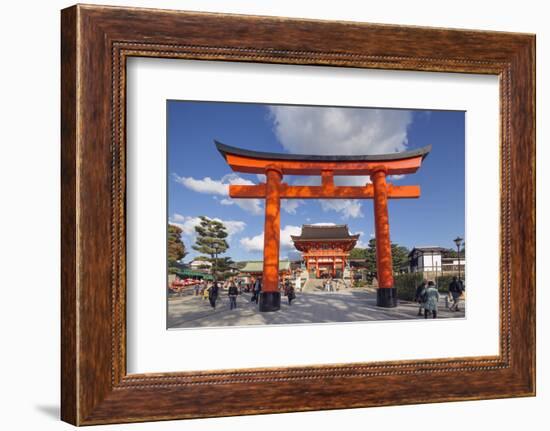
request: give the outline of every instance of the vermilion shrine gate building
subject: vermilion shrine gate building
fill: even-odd
[[[307,270],[310,275],[316,278],[327,276],[341,278],[345,270],[350,251],[354,248],[360,235],[350,235],[347,225],[303,225],[301,235],[297,236],[290,236],[297,250],[302,251],[302,256]]]
[[[387,176],[409,174],[416,172],[432,147],[428,146],[416,150],[398,153],[375,155],[311,155],[271,153],[254,151],[228,146],[215,141],[217,148],[233,171],[254,174],[265,174],[266,181],[257,185],[229,185],[229,196],[233,198],[265,199],[263,283],[260,299],[260,311],[275,311],[280,309],[279,273],[280,223],[280,199],[373,199],[375,228],[378,288],[377,293],[377,305],[383,307],[397,307],[397,293],[394,287],[388,209],[388,199],[418,198],[420,194],[420,186],[396,186],[386,181]],[[284,175],[316,175],[321,177],[321,186],[292,185],[282,182]],[[369,176],[372,182],[361,186],[335,186],[334,175],[349,176]]]

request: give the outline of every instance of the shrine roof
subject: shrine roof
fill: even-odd
[[[263,273],[263,261],[247,261],[245,266],[239,271],[242,273]],[[289,271],[290,267],[290,262],[287,260],[279,260],[279,272]]]
[[[418,251],[422,253],[438,253],[445,251],[446,249],[442,247],[438,246],[416,246],[412,248],[413,249],[409,252],[409,256],[411,256],[416,252],[414,251]]]
[[[301,154],[279,153],[264,152],[245,149],[227,145],[215,140],[214,140],[216,147],[223,157],[227,160],[227,155],[230,154],[253,159],[261,159],[285,161],[328,162],[351,161],[357,162],[362,161],[366,162],[387,161],[394,161],[413,158],[421,156],[423,160],[427,156],[431,149],[431,145],[408,151],[382,154],[360,155],[311,155]]]
[[[357,240],[360,235],[358,234],[354,235],[350,235],[349,230],[347,225],[303,225],[301,235],[297,236],[291,235],[293,241],[337,240]]]

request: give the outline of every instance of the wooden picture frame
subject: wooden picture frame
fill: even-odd
[[[62,11],[61,43],[62,53],[62,151],[62,237],[61,416],[64,421],[79,425],[315,410],[526,396],[535,395],[535,35],[233,15],[77,5]],[[125,124],[126,59],[131,56],[335,66],[380,69],[491,74],[500,77],[500,121],[501,186],[500,207],[500,355],[489,357],[468,357],[312,366],[128,375],[126,371],[125,272]],[[244,404],[227,403],[227,399],[247,399]]]

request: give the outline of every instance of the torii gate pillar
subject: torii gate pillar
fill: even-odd
[[[376,244],[377,278],[378,278],[377,301],[377,306],[386,307],[396,307],[398,301],[397,294],[397,290],[394,286],[389,221],[386,176],[387,169],[383,166],[375,167],[370,175],[373,183],[374,191],[374,212]]]
[[[279,272],[280,229],[280,187],[283,175],[281,170],[273,166],[268,166],[265,171],[266,179],[265,202],[264,247],[263,273],[262,288],[259,300],[259,307],[260,311],[276,311],[280,309]]]

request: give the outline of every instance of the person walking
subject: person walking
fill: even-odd
[[[420,285],[416,288],[415,296],[415,300],[419,305],[417,316],[422,316],[424,312],[425,296],[425,291],[427,288],[428,282],[425,278]]]
[[[253,291],[253,295],[251,299],[251,301],[256,302],[254,303],[258,304],[259,298],[261,291],[261,277],[257,277],[254,284]]]
[[[299,275],[296,279],[295,284],[295,290],[299,292],[301,292],[302,287],[301,286],[301,279]]]
[[[202,297],[203,301],[208,299],[209,297],[209,293],[212,283],[210,282],[204,284],[202,292]]]
[[[241,294],[243,289],[243,280],[241,279],[239,279],[237,283],[237,286],[239,294]]]
[[[288,296],[288,294],[290,287],[290,282],[287,278],[284,282],[283,287],[284,296]]]
[[[219,283],[215,280],[209,290],[208,298],[211,306],[215,310],[217,298],[219,293]]]
[[[449,289],[448,290],[452,297],[453,303],[449,309],[451,311],[459,311],[458,305],[460,297],[461,297],[464,289],[462,283],[458,279],[455,275],[449,285]]]
[[[230,310],[238,308],[237,307],[237,297],[239,293],[239,289],[237,287],[234,282],[230,282],[228,290],[228,294],[230,303]]]
[[[287,292],[288,304],[290,307],[292,300],[293,300],[297,297],[296,296],[294,285],[293,287],[290,283]]]
[[[254,289],[256,281],[256,278],[251,278],[249,285],[248,292],[251,292],[252,294],[251,298],[251,302],[254,302],[255,300],[255,293]]]
[[[437,306],[440,295],[433,281],[429,281],[426,289],[425,290],[425,296],[426,300],[424,304],[424,318],[427,319],[430,311],[434,320],[437,316]]]

